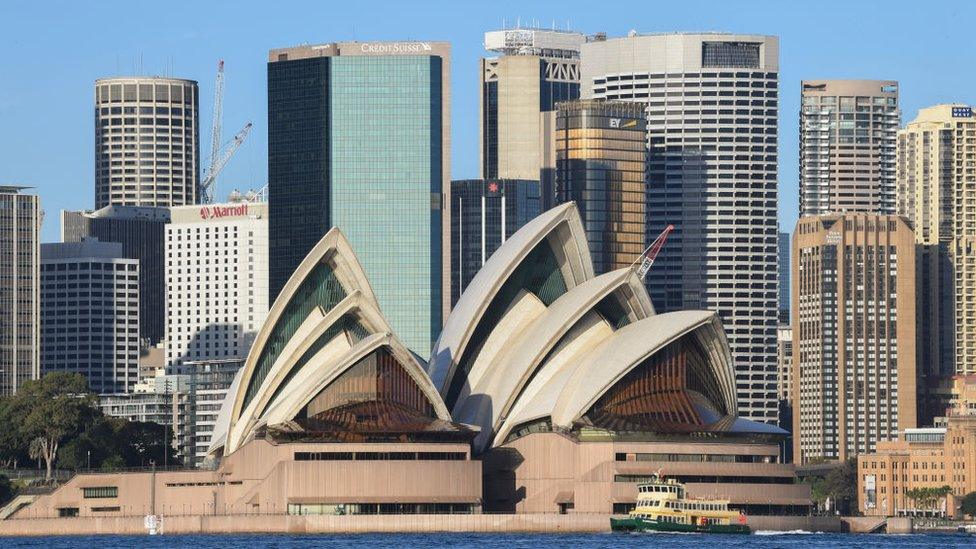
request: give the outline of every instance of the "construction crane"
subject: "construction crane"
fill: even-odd
[[[210,164],[206,171],[206,174],[200,186],[204,203],[213,203],[216,187],[216,181],[219,173],[246,138],[252,126],[250,122],[232,139],[227,150],[222,153],[221,137],[222,133],[222,107],[224,83],[224,62],[221,58],[218,62],[215,84]]]
[[[639,260],[641,263],[636,273],[642,282],[643,282],[647,274],[654,262],[658,254],[667,240],[669,235],[674,229],[674,225],[669,224],[638,258],[632,265],[636,265]]]
[[[205,203],[213,203],[216,177],[244,141],[252,128],[252,123],[248,122],[232,139],[226,146],[226,149],[220,152],[222,147],[218,146],[218,153],[212,159],[210,167],[207,174],[201,184],[202,193]]]

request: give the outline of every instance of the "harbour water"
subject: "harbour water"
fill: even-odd
[[[976,535],[953,534],[873,535],[759,532],[753,535],[583,534],[542,535],[538,534],[448,534],[316,535],[152,536],[46,537],[0,539],[0,546],[6,549],[35,548],[92,548],[107,549],[192,547],[205,549],[235,547],[289,549],[310,547],[332,549],[367,547],[371,549],[440,548],[461,548],[482,549],[489,547],[536,549],[547,547],[594,549],[611,548],[675,548],[686,547],[772,549],[799,547],[806,549],[851,548],[935,548],[976,547]]]

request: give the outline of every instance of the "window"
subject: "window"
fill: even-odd
[[[118,488],[113,486],[111,487],[102,487],[82,488],[84,498],[88,499],[95,498],[114,498],[118,497]]]
[[[68,507],[64,508],[58,508],[58,517],[77,517],[79,514],[79,509],[76,507]]]
[[[760,59],[760,44],[744,42],[702,42],[702,67],[709,67],[758,68]]]

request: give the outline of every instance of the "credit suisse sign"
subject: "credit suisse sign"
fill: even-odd
[[[360,49],[362,53],[372,54],[411,53],[420,53],[432,51],[432,47],[430,43],[424,42],[391,42],[371,43],[368,42],[360,44]]]
[[[230,217],[247,216],[249,204],[243,203],[238,205],[223,205],[203,206],[200,210],[200,218],[204,220]]]

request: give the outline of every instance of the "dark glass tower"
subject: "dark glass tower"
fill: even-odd
[[[486,261],[502,243],[526,223],[540,213],[539,182],[526,180],[490,180],[474,179],[452,181],[451,200],[452,237],[451,244],[451,284],[452,306]]]

